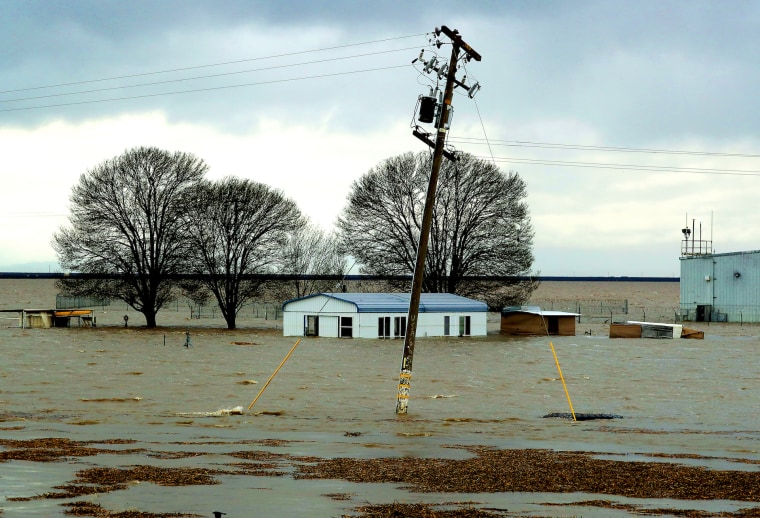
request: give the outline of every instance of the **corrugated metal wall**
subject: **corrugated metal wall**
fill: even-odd
[[[708,320],[713,321],[744,322],[760,322],[760,251],[752,251],[681,258],[680,294],[682,314],[685,320],[696,320],[696,312],[699,305],[708,305],[712,308]]]

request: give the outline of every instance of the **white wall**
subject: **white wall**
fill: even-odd
[[[303,336],[305,315],[319,315],[319,335],[327,337],[338,337],[338,317],[343,316],[349,316],[353,318],[353,336],[361,338],[378,338],[378,318],[387,316],[391,317],[391,328],[393,332],[394,317],[407,317],[407,313],[389,313],[385,314],[373,313],[339,312],[319,311],[315,304],[308,309],[316,308],[316,311],[292,311],[290,303],[283,313],[283,336]],[[487,332],[487,312],[477,312],[468,314],[464,313],[418,313],[417,338],[444,336],[444,316],[448,315],[450,319],[449,336],[459,336],[459,316],[470,315],[470,336],[485,336]]]

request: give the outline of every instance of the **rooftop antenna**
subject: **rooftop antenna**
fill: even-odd
[[[681,230],[683,237],[681,249],[681,256],[690,256],[709,255],[714,253],[712,235],[713,215],[711,211],[711,217],[709,237],[705,240],[702,235],[702,223],[700,220],[699,229],[699,235],[697,235],[697,231],[696,218],[692,218],[691,225],[689,227],[688,212],[686,216],[686,224]]]

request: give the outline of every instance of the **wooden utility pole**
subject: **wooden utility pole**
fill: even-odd
[[[466,86],[456,79],[457,64],[460,48],[477,61],[481,61],[481,56],[462,40],[457,31],[444,26],[436,30],[436,36],[443,32],[452,42],[452,49],[448,69],[443,102],[438,120],[432,168],[426,197],[413,277],[401,369],[398,388],[396,414],[407,414],[412,372],[412,367],[421,292],[424,276],[425,265],[439,173],[444,153],[444,149],[451,113],[451,104],[455,85]]]

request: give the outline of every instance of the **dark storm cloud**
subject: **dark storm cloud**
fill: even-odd
[[[501,82],[498,95],[508,104],[517,124],[525,125],[536,119],[547,118],[581,120],[604,135],[614,135],[609,143],[636,145],[648,140],[653,141],[696,135],[718,138],[754,133],[759,106],[751,101],[752,94],[760,85],[756,64],[757,49],[760,44],[760,4],[703,2],[583,2],[563,11],[560,16],[549,8],[538,18],[506,18],[505,33],[497,44],[494,33],[484,37],[489,63],[484,62],[480,75],[486,77],[488,86]]]
[[[343,0],[334,2],[166,1],[103,2],[99,1],[9,1],[2,4],[0,23],[4,52],[0,54],[0,73],[4,79],[2,90],[19,90],[0,94],[5,109],[72,103],[232,86],[236,88],[31,110],[1,112],[5,121],[26,125],[60,116],[75,121],[116,113],[163,110],[171,120],[192,121],[240,130],[262,115],[295,122],[327,116],[339,127],[360,131],[370,105],[381,122],[410,118],[416,96],[425,90],[425,80],[418,87],[411,69],[245,87],[240,85],[410,63],[417,51],[284,70],[154,86],[12,102],[8,100],[259,67],[257,62],[219,68],[47,89],[28,88],[217,63],[420,33],[443,23],[457,29],[483,56],[483,63],[470,65],[471,75],[482,82],[481,104],[511,132],[548,120],[579,120],[611,143],[625,145],[674,140],[694,134],[716,139],[753,135],[760,108],[753,98],[760,85],[755,59],[760,45],[760,4],[745,2],[517,2],[362,2]],[[376,47],[372,49],[424,45],[422,37]],[[265,63],[281,65],[329,55],[283,58]],[[342,56],[364,49],[341,51]]]
[[[258,62],[174,73],[46,88],[42,87],[225,62],[397,36],[404,23],[390,25],[379,32],[359,25],[359,21],[382,24],[379,5],[367,3],[372,9],[361,9],[353,2],[336,3],[316,10],[314,3],[248,2],[12,2],[7,4],[0,25],[6,51],[0,55],[0,71],[5,79],[0,97],[5,122],[36,123],[56,117],[78,120],[129,111],[164,110],[172,120],[192,120],[224,126],[234,125],[237,116],[250,122],[252,113],[293,111],[307,117],[332,106],[341,98],[347,106],[345,90],[363,90],[370,96],[372,88],[388,90],[388,75],[385,86],[358,76],[335,81],[319,80],[289,84],[277,83],[274,87],[242,85],[410,63],[414,52],[378,59],[359,60],[291,69],[277,73],[241,75],[156,86],[94,92],[73,96],[60,94],[248,69],[328,57],[339,54],[295,57],[262,63]],[[145,98],[154,94],[212,89],[210,94],[186,93]],[[98,101],[132,97],[140,99],[105,102]],[[412,33],[423,32],[418,25]]]

